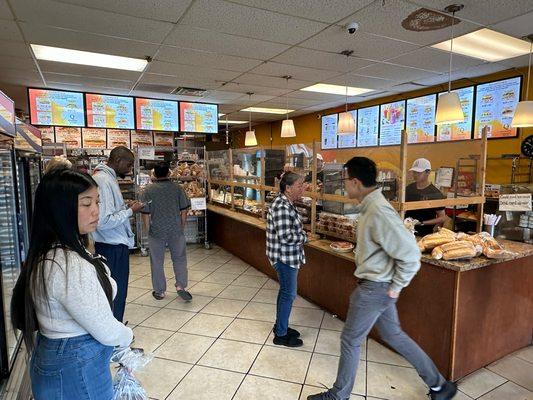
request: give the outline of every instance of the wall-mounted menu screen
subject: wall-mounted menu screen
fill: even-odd
[[[358,134],[355,133],[351,134],[339,134],[338,137],[338,148],[353,148],[357,147],[357,135]],[[353,110],[349,112],[351,113],[354,119],[356,127],[356,132],[357,130],[357,110]]]
[[[85,126],[83,94],[78,92],[72,92],[30,88],[28,90],[31,124],[36,125],[46,125],[63,126],[80,127]]]
[[[358,110],[357,127],[357,146],[360,147],[378,146],[379,118],[379,106],[372,106],[374,107],[363,108]]]
[[[14,136],[16,135],[15,116],[14,106],[14,102],[2,92],[0,90],[0,131],[9,135]]]
[[[126,129],[134,129],[134,112],[133,97],[93,94],[85,94],[87,118],[87,126],[95,128],[108,128],[113,129],[117,128]]]
[[[321,145],[321,149],[337,149],[337,126],[338,114],[331,114],[322,116]]]
[[[475,138],[480,138],[482,134],[482,130],[486,127],[488,138],[496,138],[513,137],[517,136],[517,128],[512,128],[511,124],[517,104],[520,99],[521,77],[517,77],[499,81],[477,85],[476,90]]]
[[[451,91],[458,93],[461,105],[465,118],[463,122],[451,124],[441,124],[437,126],[437,141],[446,141],[469,140],[472,136],[472,132],[474,97],[474,86],[471,86]],[[439,97],[445,93],[439,93]]]
[[[408,143],[416,143],[435,142],[435,123],[436,101],[436,94],[432,94],[426,96],[410,99],[407,100],[406,114],[406,128],[408,136]]]
[[[199,133],[218,133],[218,106],[214,104],[181,102],[179,103],[180,113],[180,130],[184,132]]]
[[[401,143],[401,133],[404,128],[405,122],[405,100],[384,104],[380,106],[380,134],[379,145],[397,145]]]
[[[135,98],[136,118],[136,128],[142,130],[175,131],[179,131],[178,114],[178,102],[174,101],[139,98]]]

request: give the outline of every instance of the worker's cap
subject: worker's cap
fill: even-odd
[[[427,170],[431,170],[431,165],[430,161],[424,158],[419,158],[414,161],[412,166],[409,171],[422,172],[426,171]]]

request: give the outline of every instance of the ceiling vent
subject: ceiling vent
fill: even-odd
[[[198,88],[181,87],[177,87],[176,89],[172,91],[172,95],[173,94],[180,96],[189,96],[202,97],[206,94],[207,90]]]

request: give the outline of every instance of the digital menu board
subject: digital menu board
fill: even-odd
[[[435,142],[435,124],[436,102],[436,94],[432,94],[426,96],[410,99],[407,100],[406,115],[406,128],[408,136],[408,143],[416,143]]]
[[[379,145],[397,145],[401,143],[401,134],[405,124],[405,100],[380,105],[380,130]]]
[[[517,104],[520,98],[521,81],[521,77],[516,77],[499,81],[478,85],[476,89],[475,136],[476,139],[481,137],[483,128],[487,127],[487,137],[492,138],[515,137],[517,134],[517,128],[512,128],[511,124]]]
[[[136,128],[143,130],[174,131],[179,131],[178,114],[178,102],[174,101],[150,99],[144,98],[135,98],[136,120]]]
[[[28,91],[31,124],[36,125],[47,125],[62,126],[81,127],[85,125],[83,94],[78,92],[72,92],[30,88]]]
[[[218,106],[214,104],[181,102],[179,103],[180,115],[180,130],[184,132],[199,133],[218,133]]]
[[[55,137],[57,143],[64,143],[67,148],[81,148],[82,146],[81,128],[71,127],[55,127]]]
[[[353,148],[357,147],[357,135],[358,134],[355,133],[351,134],[339,134],[338,137],[338,148]],[[349,111],[354,119],[355,123],[356,129],[357,132],[357,110],[351,110],[353,111]]]
[[[372,106],[374,107],[363,108],[358,110],[357,127],[357,146],[361,147],[378,146],[379,114],[379,106]]]
[[[130,134],[130,130],[116,129],[107,129],[107,145],[109,149],[113,149],[115,147],[120,146],[124,146],[128,148],[131,148]]]
[[[109,128],[134,129],[134,111],[133,98],[131,97],[108,95],[86,93],[85,97],[87,117],[87,126],[95,128]]]
[[[0,90],[0,131],[9,135],[14,136],[16,135],[15,116],[14,106],[14,102],[2,92]]]
[[[41,134],[40,130],[28,124],[16,120],[16,130],[17,134],[15,138],[15,148],[18,149],[38,152],[42,152],[42,141]]]
[[[322,124],[321,135],[321,149],[337,149],[337,130],[338,114],[332,114],[330,115],[324,115],[321,120]]]
[[[106,129],[100,128],[82,128],[82,138],[83,148],[104,149],[106,148]]]
[[[471,86],[460,89],[451,91],[458,93],[461,105],[465,118],[463,122],[451,124],[441,124],[437,126],[437,141],[446,141],[467,140],[471,139],[472,135],[473,110],[474,102],[474,87]],[[447,92],[439,93],[439,97],[445,93]]]

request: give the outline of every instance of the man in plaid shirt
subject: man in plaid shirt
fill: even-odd
[[[280,184],[280,193],[271,205],[267,216],[266,239],[266,253],[272,266],[277,272],[280,285],[277,301],[277,311],[276,322],[274,326],[274,344],[290,347],[299,347],[303,345],[303,341],[299,339],[300,333],[293,329],[289,328],[288,324],[293,302],[297,293],[297,277],[300,266],[305,263],[304,244],[307,240],[307,235],[303,229],[303,225],[297,210],[293,202],[300,199],[305,189],[304,179],[299,175],[288,171],[282,176]]]

